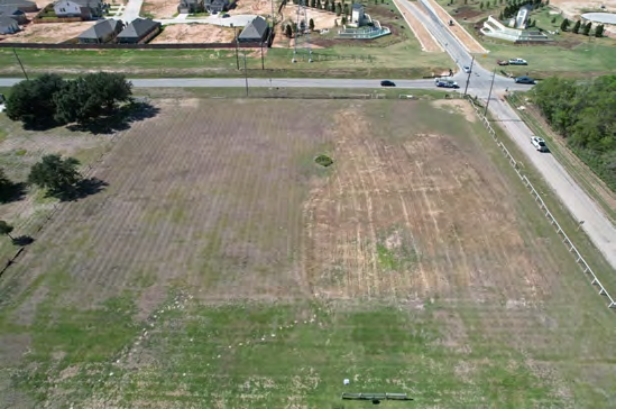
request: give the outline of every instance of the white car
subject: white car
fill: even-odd
[[[465,66],[464,65],[463,70],[465,73],[469,73],[471,72],[471,68],[469,66]]]
[[[531,138],[531,142],[537,151],[542,152],[547,152],[549,151],[543,138],[542,138],[538,136],[532,136]]]

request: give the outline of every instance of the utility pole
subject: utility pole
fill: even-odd
[[[496,69],[495,67],[490,88],[487,101],[485,108],[484,115],[485,118],[486,116],[490,100],[494,82],[496,74]]]
[[[237,32],[236,43],[236,56],[237,70],[240,70],[239,57],[239,45],[238,34]]]
[[[466,96],[469,85],[470,79],[472,73],[474,61],[475,61],[475,57],[473,55],[472,60],[469,69],[470,69],[468,74],[465,88],[464,92],[464,96]]]
[[[13,48],[13,51],[18,62],[24,75],[27,81],[28,80],[29,80],[28,76],[21,61],[18,56],[16,52],[15,48]]]
[[[264,60],[263,47],[264,43],[262,40],[260,47],[261,54],[262,70],[266,69],[264,67]]]
[[[247,70],[246,52],[243,53],[244,59],[245,77],[246,93],[246,97],[250,96],[249,95],[248,79]]]

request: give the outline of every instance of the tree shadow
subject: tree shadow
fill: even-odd
[[[10,202],[19,201],[24,199],[27,189],[27,185],[23,182],[14,183],[6,184],[0,188],[0,204],[5,204]]]
[[[12,241],[13,245],[20,246],[24,246],[32,244],[34,242],[34,238],[31,237],[27,235],[23,235],[21,236],[12,238]]]
[[[133,100],[133,101],[123,106],[111,109],[106,115],[91,120],[83,124],[73,124],[66,127],[72,131],[85,131],[94,134],[112,134],[119,131],[127,130],[133,122],[141,121],[146,119],[155,117],[159,113],[160,109],[147,102]]]
[[[95,177],[80,181],[73,190],[55,194],[54,196],[58,198],[61,202],[76,201],[82,199],[100,192],[109,185],[108,183]]]
[[[45,131],[64,125],[56,121],[52,118],[44,117],[38,117],[40,118],[35,118],[31,120],[27,119],[23,121],[23,129],[30,131]]]

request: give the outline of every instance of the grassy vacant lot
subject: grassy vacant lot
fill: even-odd
[[[409,403],[384,402],[377,407],[518,407],[615,407],[615,314],[591,288],[466,104],[456,100],[212,100],[167,98],[153,101],[161,113],[124,131],[95,174],[110,186],[103,192],[63,207],[25,255],[0,280],[0,378],[2,406],[89,407],[376,407],[371,404],[340,401],[340,392],[405,392],[415,399]],[[326,153],[336,162],[326,170],[313,163],[315,155]]]
[[[360,40],[341,40],[335,38],[336,27],[327,35],[314,34],[311,41],[316,44],[312,64],[300,55],[297,63],[292,63],[292,48],[273,48],[264,50],[265,71],[263,69],[260,49],[250,51],[247,58],[247,66],[250,77],[320,77],[343,78],[419,78],[430,75],[434,71],[440,72],[454,65],[445,53],[423,53],[419,43],[402,18],[395,6],[389,0],[384,4],[370,5],[368,11],[373,17],[392,29],[393,34],[372,41]],[[244,58],[240,56],[240,70],[237,70],[236,50],[232,49],[200,50],[42,50],[17,48],[17,51],[28,73],[54,71],[68,74],[90,70],[122,71],[130,75],[138,75],[142,77],[210,77],[244,77]],[[21,70],[12,50],[0,48],[0,76],[21,75]]]
[[[464,5],[464,0],[454,0],[453,6],[449,6],[449,0],[438,0],[439,3],[473,34],[490,53],[485,57],[478,57],[477,61],[488,69],[495,69],[497,60],[506,60],[517,57],[526,59],[530,65],[525,67],[511,66],[502,69],[516,76],[527,73],[537,78],[542,78],[553,75],[560,75],[566,77],[578,77],[585,78],[615,71],[616,63],[616,40],[609,38],[596,38],[592,36],[577,35],[570,32],[552,36],[554,43],[547,45],[515,45],[507,42],[478,35],[473,28],[476,22],[485,20],[489,14],[497,18],[506,5],[497,4],[489,10],[479,8],[479,0],[468,1],[468,5]],[[561,16],[552,15],[547,7],[534,11],[531,18],[536,21],[536,27],[549,31],[559,31],[562,20]],[[551,23],[554,16],[555,22]]]

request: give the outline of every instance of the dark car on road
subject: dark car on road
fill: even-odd
[[[394,87],[396,86],[394,82],[389,80],[384,80],[380,83],[382,87]]]
[[[522,84],[535,84],[535,80],[527,76],[523,76],[515,78],[515,83]]]
[[[440,88],[448,88],[457,89],[459,88],[459,84],[458,86],[457,82],[449,80],[438,80],[436,81],[435,82],[436,86]]]

